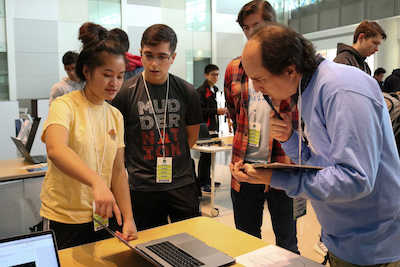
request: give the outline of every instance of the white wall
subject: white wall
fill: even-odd
[[[396,17],[398,18],[393,18],[381,20],[377,21],[384,29],[387,35],[387,40],[382,43],[377,54],[375,58],[375,67],[383,67],[386,71],[385,77],[391,74],[393,69],[399,68],[400,62],[400,47],[399,43],[400,33],[400,18]]]
[[[96,23],[100,23],[109,29],[120,26],[120,3],[116,1],[78,0],[6,0],[7,37],[10,84],[10,100],[29,99],[48,98],[51,86],[66,75],[61,60],[64,53],[70,50],[79,51],[81,44],[77,39],[79,27],[85,22],[90,20]]]
[[[61,60],[62,56],[67,50],[79,50],[79,44],[77,37],[79,26],[84,22],[88,20],[88,0],[37,0],[33,1],[29,0],[7,0],[6,5],[8,53],[9,67],[9,74],[16,77],[10,77],[10,100],[36,98],[48,98],[50,89],[52,85],[61,79],[65,74]]]
[[[0,131],[0,160],[12,159],[16,158],[16,150],[15,146],[10,138],[11,135],[15,137],[16,133],[15,126],[15,119],[19,118],[18,107],[18,101],[7,101],[5,102],[0,102],[0,120],[1,124]]]

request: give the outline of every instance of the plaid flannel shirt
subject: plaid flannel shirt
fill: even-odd
[[[249,103],[248,88],[248,78],[241,63],[241,56],[232,60],[227,67],[225,74],[224,85],[226,104],[229,111],[229,115],[233,123],[235,133],[232,148],[232,157],[231,162],[234,163],[240,160],[244,160],[247,151],[249,127],[248,124],[248,107]],[[279,142],[271,138],[269,139],[269,151],[267,158],[272,162],[291,163],[290,159],[284,152]],[[289,99],[286,101],[281,101],[279,108],[279,113],[285,113],[292,112],[292,124],[294,129],[297,129],[298,117],[297,106]],[[235,191],[240,191],[240,183],[232,177],[231,182],[231,186]]]

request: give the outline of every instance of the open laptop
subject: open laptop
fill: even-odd
[[[59,267],[60,265],[57,251],[57,247],[53,231],[43,231],[45,232],[40,232],[8,238],[0,240],[0,260],[1,258],[0,266],[21,267]]]
[[[30,153],[38,128],[38,127],[40,123],[41,118],[40,117],[36,117],[35,119],[34,117],[32,124],[31,129],[28,136],[27,142],[25,146],[28,152]]]
[[[220,144],[221,142],[221,140],[217,138],[212,138],[209,133],[208,127],[206,123],[201,123],[200,126],[198,139],[196,142],[197,145],[205,145]]]
[[[204,266],[202,267],[228,266],[235,263],[235,259],[206,244],[198,239],[186,233],[182,233],[167,237],[150,241],[145,243],[139,244],[134,247],[120,237],[113,231],[111,229],[95,219],[100,224],[111,234],[118,239],[132,250],[143,257],[155,266],[175,267],[186,266]]]
[[[11,137],[12,141],[13,141],[17,148],[24,157],[26,161],[27,161],[34,164],[44,163],[48,161],[47,160],[46,156],[43,155],[31,156],[30,153],[25,146],[22,141],[14,137]]]

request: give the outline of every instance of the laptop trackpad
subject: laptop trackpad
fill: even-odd
[[[194,257],[197,258],[203,258],[201,257],[209,256],[218,252],[217,250],[211,247],[210,247],[203,243],[198,241],[199,240],[193,240],[182,243],[176,244],[175,245],[183,249]]]

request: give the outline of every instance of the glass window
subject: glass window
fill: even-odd
[[[4,18],[5,16],[5,2],[6,1],[2,0],[0,2],[0,17]]]
[[[3,100],[9,100],[8,71],[7,51],[6,46],[6,39],[5,16],[5,0],[0,0],[0,101]]]
[[[213,14],[212,22],[214,43],[213,56],[215,60],[214,64],[218,66],[220,71],[220,75],[217,84],[219,91],[217,94],[217,99],[218,107],[225,107],[225,99],[223,94],[224,88],[224,78],[227,65],[229,64],[231,60],[241,55],[246,39],[239,24],[236,22],[237,16],[240,10],[249,0],[239,0],[235,1],[223,0],[215,0],[215,10]],[[230,135],[227,122],[223,116],[219,116],[220,130],[220,136]]]
[[[211,32],[211,18],[210,5],[210,1],[206,0],[186,0],[185,9],[186,7],[186,29],[189,31],[196,31]]]
[[[211,4],[209,0],[186,0],[185,3],[186,31],[189,35],[192,43],[191,47],[186,47],[186,80],[194,84],[197,89],[204,81],[204,68],[206,65],[211,63]]]
[[[0,52],[6,52],[6,32],[5,15],[5,0],[0,0]]]
[[[99,24],[109,29],[117,27],[121,28],[121,5],[120,0],[88,0],[88,9],[89,21]]]

